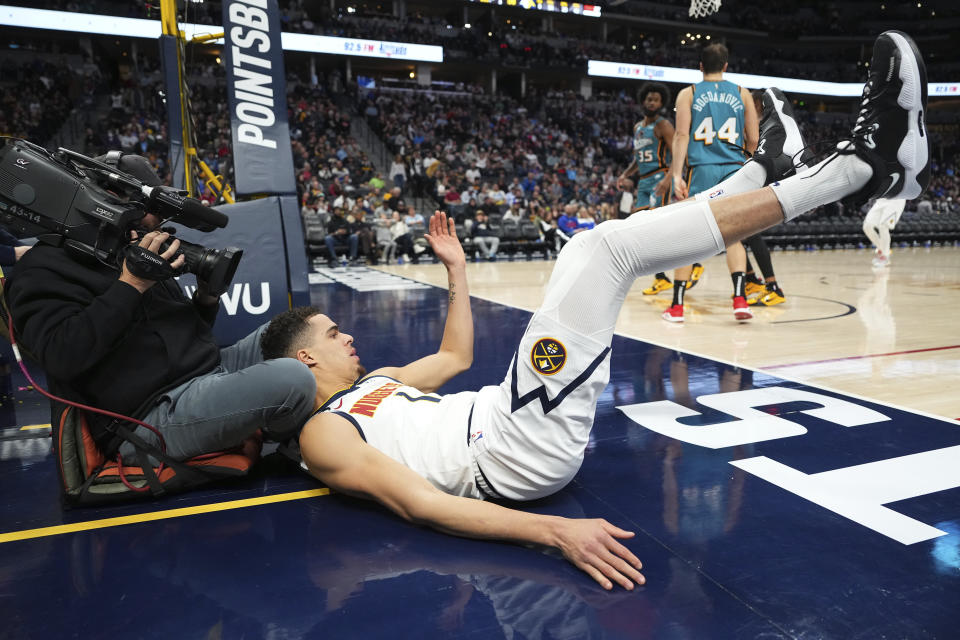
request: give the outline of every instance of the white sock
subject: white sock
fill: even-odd
[[[837,201],[860,190],[870,179],[873,173],[872,168],[853,154],[840,155],[834,159],[828,158],[804,173],[770,184],[782,207],[786,222],[819,206]]]
[[[764,187],[766,180],[766,171],[758,162],[747,162],[731,176],[711,189],[699,193],[694,196],[695,200],[701,201],[743,193]]]

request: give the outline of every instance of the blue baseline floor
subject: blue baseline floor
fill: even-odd
[[[940,490],[889,505],[899,513],[947,532],[932,540],[905,545],[731,465],[730,461],[765,456],[809,474],[960,445],[960,426],[848,398],[891,419],[859,427],[842,427],[802,412],[819,405],[792,401],[762,408],[808,429],[804,435],[714,449],[687,444],[637,424],[615,407],[670,400],[704,414],[679,422],[703,426],[737,419],[697,405],[697,396],[770,387],[826,392],[620,337],[614,339],[611,382],[598,407],[592,440],[582,469],[569,488],[523,509],[570,516],[602,517],[639,534],[627,545],[644,561],[648,585],[633,592],[605,592],[556,553],[509,544],[458,539],[404,523],[378,506],[335,495],[10,542],[0,543],[0,638],[833,638],[954,638],[960,615],[960,489]],[[16,371],[2,379],[9,385],[0,413],[0,533],[310,489],[319,486],[276,455],[266,457],[249,479],[160,500],[96,509],[61,511],[48,437],[13,428],[50,420],[45,406]],[[403,363],[434,350],[441,332],[446,293],[437,288],[359,293],[341,284],[314,285],[312,299],[352,335],[367,367]],[[471,389],[502,380],[529,313],[474,299],[477,349],[474,369],[450,383],[444,391]]]

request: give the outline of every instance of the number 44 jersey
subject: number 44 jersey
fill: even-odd
[[[739,86],[731,82],[724,81],[704,81],[693,85],[693,99],[691,107],[691,137],[688,149],[688,164],[693,167],[708,164],[743,163],[746,158],[741,146],[743,145],[742,134],[744,127],[744,106],[741,98]]]

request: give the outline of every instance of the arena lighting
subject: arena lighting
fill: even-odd
[[[469,0],[470,2],[525,9],[581,15],[589,17],[601,17],[602,9],[598,5],[575,2],[568,2],[564,0]]]
[[[725,73],[725,79],[751,89],[759,89],[775,86],[787,92],[816,95],[843,97],[860,97],[863,87],[863,83],[839,83],[735,73]],[[699,70],[592,60],[588,60],[588,76],[604,77],[689,84],[700,82],[703,76]],[[928,83],[928,92],[929,96],[960,97],[960,83]]]
[[[160,21],[47,10],[0,5],[0,25],[7,26],[130,37],[158,39],[162,31]],[[284,32],[281,39],[283,50],[341,55],[434,62],[443,62],[443,48],[439,46],[349,38],[343,38]],[[191,38],[199,35],[223,32],[222,26],[180,23],[179,27]]]

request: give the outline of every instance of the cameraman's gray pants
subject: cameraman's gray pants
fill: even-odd
[[[237,446],[261,428],[266,438],[281,441],[294,436],[313,411],[316,392],[315,378],[307,366],[291,357],[264,361],[260,349],[260,336],[266,328],[265,324],[235,344],[221,350],[221,362],[218,367],[163,394],[142,420],[158,429],[163,436],[167,454],[176,459],[184,460],[205,453],[217,452]],[[119,449],[127,464],[136,464],[134,446],[125,442]],[[159,441],[153,433],[144,427],[138,427],[135,434],[159,448]]]

